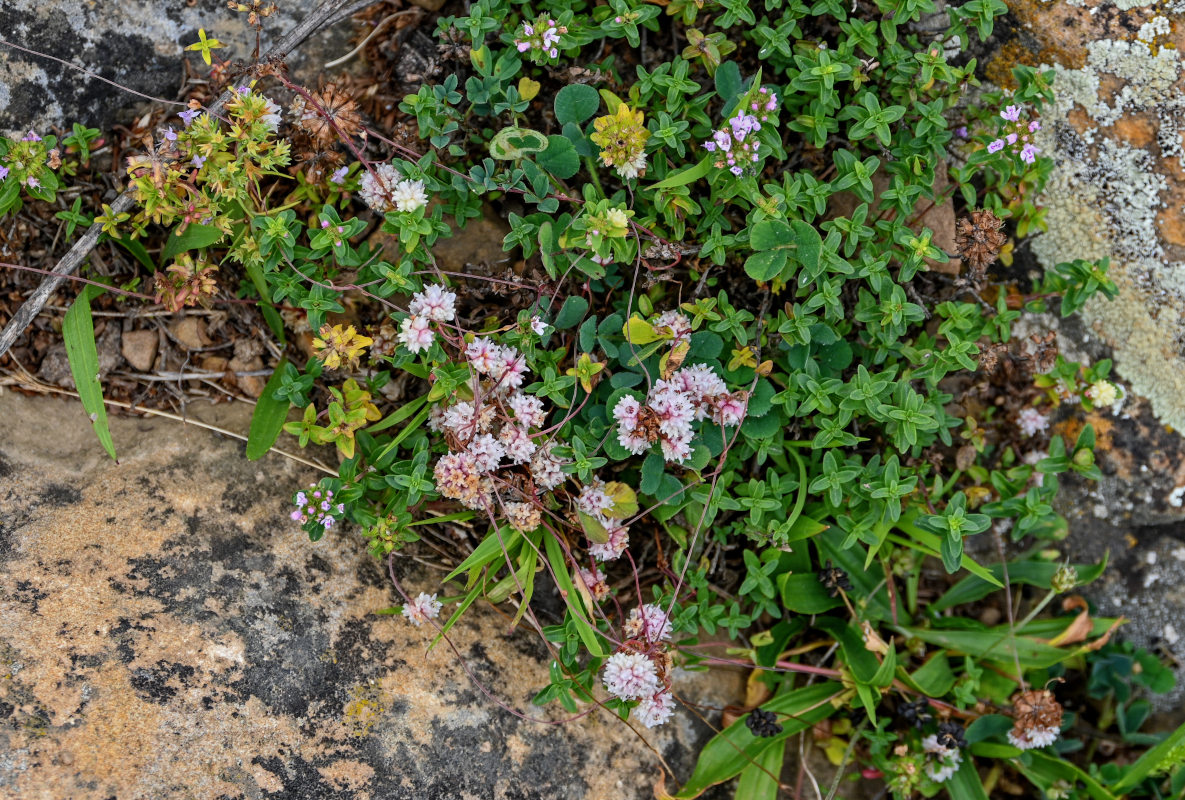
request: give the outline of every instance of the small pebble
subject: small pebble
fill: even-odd
[[[1163,632],[1163,636],[1166,642],[1170,645],[1174,645],[1179,641],[1180,637],[1174,626],[1170,622],[1164,626]]]

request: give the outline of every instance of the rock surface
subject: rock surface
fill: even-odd
[[[1048,231],[1033,238],[1030,248],[1046,270],[1063,261],[1108,258],[1121,295],[1113,303],[1099,298],[1084,309],[1085,322],[1114,349],[1117,371],[1138,395],[1150,399],[1153,411],[1164,424],[1185,431],[1185,272],[1185,47],[1184,0],[1058,0],[1018,0],[1009,3],[1018,34],[988,62],[988,75],[1007,87],[1011,67],[1020,62],[1054,71],[1055,104],[1044,112],[1038,146],[1057,163],[1040,203],[1047,208]]]
[[[1089,363],[1110,357],[1129,398],[1117,413],[1098,412],[1064,421],[1057,431],[1072,439],[1088,421],[1098,433],[1097,459],[1105,478],[1097,483],[1065,480],[1058,509],[1069,519],[1071,534],[1065,549],[1078,561],[1096,560],[1109,552],[1110,568],[1086,593],[1102,615],[1124,615],[1130,620],[1119,635],[1139,646],[1160,652],[1177,664],[1178,687],[1169,695],[1150,698],[1162,711],[1180,706],[1185,690],[1185,544],[1185,441],[1177,431],[1185,430],[1185,250],[1185,3],[1181,0],[1010,0],[1008,22],[1015,28],[986,62],[988,78],[1009,89],[1011,68],[1019,63],[1054,71],[1055,104],[1044,111],[1038,145],[1056,164],[1041,202],[1049,229],[1022,244],[1020,258],[1030,254],[1044,270],[1074,259],[1111,259],[1110,273],[1121,291],[1115,302],[1100,298],[1089,303],[1079,319],[1045,325],[1058,331],[1059,347],[1068,358]]]
[[[0,449],[0,799],[305,798],[352,800],[648,797],[661,771],[651,745],[685,778],[707,728],[683,709],[671,723],[640,738],[603,711],[564,725],[541,725],[517,719],[484,697],[446,646],[427,651],[433,632],[375,612],[399,602],[386,576],[355,536],[337,532],[313,545],[286,518],[293,490],[315,478],[310,470],[273,454],[254,464],[242,458],[242,444],[168,420],[114,418],[112,424],[120,464],[105,460],[80,406],[72,402],[0,394],[6,431]],[[455,629],[454,642],[474,675],[507,704],[537,719],[558,719],[562,710],[532,707],[529,700],[547,681],[546,652],[529,631],[507,634],[505,618],[476,605]],[[675,687],[687,699],[720,707],[743,696],[741,680],[718,672],[710,678],[682,676]],[[435,591],[439,575],[404,559],[396,563],[408,591]],[[233,407],[219,411],[218,425],[245,431],[248,417]]]
[[[248,59],[255,44],[255,34],[246,21],[246,14],[229,11],[225,0],[162,3],[155,0],[121,0],[112,3],[89,0],[17,0],[0,3],[0,38],[81,66],[107,79],[147,95],[173,100],[184,78],[183,54],[189,58],[198,75],[205,76],[209,69],[196,53],[185,53],[183,47],[198,40],[199,27],[226,46],[213,52],[220,59]],[[32,129],[46,133],[52,124],[68,129],[74,121],[105,131],[137,97],[51,60],[0,46],[0,132],[12,133]],[[290,58],[298,77],[306,66],[308,75],[319,75],[323,63],[349,50],[350,22],[338,22],[316,34]],[[277,13],[263,20],[262,52],[319,4],[316,0],[284,0]]]

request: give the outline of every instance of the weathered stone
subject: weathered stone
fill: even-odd
[[[477,604],[452,631],[453,652],[445,642],[429,650],[435,632],[378,612],[400,602],[383,567],[368,556],[358,536],[338,529],[314,545],[288,519],[292,492],[318,476],[274,453],[253,464],[242,457],[242,443],[166,420],[112,418],[118,465],[103,456],[80,404],[18,395],[0,395],[7,433],[0,444],[0,719],[0,798],[137,798],[339,798],[343,800],[647,797],[661,772],[651,746],[684,778],[707,729],[683,709],[670,724],[637,736],[611,714],[599,711],[559,726],[522,721],[487,699],[466,674],[461,662],[501,701],[536,720],[568,717],[559,707],[534,708],[529,699],[547,683],[547,654],[536,633],[507,631],[506,619]],[[674,686],[679,696],[717,708],[744,697],[739,677],[681,675]],[[249,408],[188,406],[188,415],[245,432]],[[403,558],[394,567],[407,591],[436,591],[439,575]],[[552,596],[552,588],[540,586],[536,597]]]
[[[159,345],[159,333],[154,330],[135,330],[125,332],[122,337],[121,351],[123,356],[132,367],[141,372],[146,372],[152,370],[154,364]]]
[[[199,27],[227,46],[213,52],[219,59],[249,59],[255,44],[255,33],[246,22],[246,14],[231,11],[224,0],[165,3],[142,0],[97,3],[88,0],[19,0],[0,4],[0,31],[5,39],[21,46],[60,58],[141,93],[172,100],[183,80],[183,55],[202,76],[209,70],[196,53],[185,53],[183,47],[198,40]],[[59,63],[13,49],[0,47],[0,132],[12,133],[32,128],[45,133],[52,124],[68,129],[73,121],[106,130],[138,98]],[[303,73],[316,78],[325,62],[349,50],[350,22],[340,22],[315,35],[290,57],[298,80]],[[263,20],[262,49],[287,32],[317,4],[316,0],[288,0],[278,4],[279,12]]]
[[[1084,0],[1060,3],[1025,0],[1009,5],[1025,33],[997,53],[988,74],[1007,85],[1010,66],[1021,62],[1054,70],[1055,103],[1044,111],[1036,143],[1057,164],[1042,198],[1048,230],[1032,238],[1031,251],[1045,270],[1075,258],[1111,260],[1110,273],[1121,291],[1117,301],[1098,299],[1088,304],[1083,315],[1089,325],[1113,349],[1117,373],[1135,393],[1148,398],[1157,417],[1178,430],[1185,429],[1185,318],[1180,311],[1185,303],[1185,150],[1181,134],[1185,131],[1185,29],[1180,22],[1185,3]]]
[[[207,328],[205,320],[200,317],[189,316],[176,321],[169,326],[170,331],[179,344],[188,350],[197,350],[210,345],[212,341],[207,334]]]

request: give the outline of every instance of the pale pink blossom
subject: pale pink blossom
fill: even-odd
[[[1026,407],[1019,412],[1018,419],[1018,425],[1023,435],[1030,437],[1046,430],[1049,425],[1049,417],[1032,407]]]
[[[609,658],[603,670],[603,681],[606,688],[612,695],[625,700],[639,699],[643,697],[651,696],[657,692],[659,687],[658,675],[653,662],[641,653],[618,652]]]
[[[665,609],[655,604],[645,604],[639,608],[632,609],[625,627],[628,634],[633,638],[640,638],[653,643],[669,639],[672,629],[672,624]]]
[[[609,528],[607,525],[608,540],[604,543],[589,543],[588,552],[596,559],[603,562],[617,559],[624,553],[628,545],[628,527],[615,527]]]
[[[541,427],[544,423],[546,415],[545,415],[543,403],[538,397],[521,393],[515,393],[508,399],[507,403],[513,413],[516,420],[526,427]]]
[[[431,320],[441,322],[452,321],[455,317],[455,308],[456,294],[439,285],[429,285],[421,292],[415,294],[409,306],[409,310],[412,315],[425,317]]]
[[[423,317],[409,316],[402,321],[400,330],[397,336],[397,340],[404,345],[414,354],[431,348],[436,335],[431,331],[429,320]]]
[[[403,606],[402,615],[418,627],[428,620],[437,618],[443,605],[437,598],[436,594],[429,594],[421,592],[416,598]]]
[[[636,719],[647,728],[653,728],[668,721],[673,714],[674,706],[674,698],[670,692],[665,690],[655,694],[642,697],[630,716]]]

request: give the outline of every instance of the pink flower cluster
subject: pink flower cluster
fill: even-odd
[[[755,135],[769,119],[770,115],[778,110],[778,100],[763,86],[748,103],[748,108],[743,107],[727,122],[726,126],[714,132],[711,139],[703,143],[703,149],[718,154],[714,166],[719,169],[727,168],[733,175],[740,176],[761,158],[758,153],[759,144]]]
[[[603,543],[590,541],[588,549],[590,554],[598,560],[603,562],[617,559],[623,554],[628,545],[629,526],[622,525],[619,520],[609,518],[605,512],[611,509],[614,503],[605,491],[605,483],[595,477],[590,484],[584,486],[575,501],[577,509],[597,521],[608,532],[608,540]]]
[[[521,35],[515,39],[516,48],[521,54],[532,50],[536,54],[552,58],[557,58],[559,54],[558,46],[561,39],[561,35],[567,32],[566,27],[557,25],[555,21],[545,16],[536,19],[534,23],[523,22]]]
[[[436,594],[429,594],[421,592],[416,598],[405,604],[402,610],[402,615],[414,625],[419,626],[428,620],[437,618],[443,605],[437,598]]]
[[[709,418],[725,426],[736,426],[744,419],[748,399],[746,391],[729,392],[724,382],[709,365],[699,364],[678,370],[667,380],[656,381],[644,404],[632,396],[622,397],[611,412],[618,425],[618,442],[633,454],[640,454],[648,450],[655,441],[659,441],[665,460],[681,463],[691,457],[692,423]]]
[[[1019,152],[1019,156],[1024,163],[1031,164],[1035,161],[1038,149],[1030,140],[1030,135],[1040,130],[1040,123],[1036,119],[1024,124],[1020,119],[1021,107],[1013,105],[1009,105],[1001,112],[1000,116],[1007,124],[999,137],[987,145],[987,152],[994,154],[1008,148],[1015,152]]]
[[[1018,419],[1018,425],[1022,433],[1027,437],[1031,437],[1046,430],[1049,425],[1049,417],[1032,407],[1026,407],[1019,412]]]
[[[633,609],[624,627],[626,635],[632,639],[641,639],[653,644],[669,639],[672,631],[672,624],[665,609],[655,604],[645,604],[638,608]]]
[[[669,310],[657,315],[652,324],[655,329],[661,333],[665,330],[672,338],[672,344],[690,343],[692,331],[691,322],[685,315],[677,311]]]
[[[531,502],[542,491],[554,489],[564,481],[563,463],[553,453],[556,442],[547,442],[540,429],[545,425],[546,412],[541,398],[518,391],[528,370],[525,356],[515,348],[498,344],[488,337],[477,337],[466,346],[465,354],[471,369],[469,386],[473,400],[461,400],[447,406],[436,406],[430,412],[428,424],[430,430],[444,433],[450,449],[436,464],[434,471],[438,492],[473,509],[492,509],[496,487],[495,472],[504,467],[525,466],[535,488],[535,495],[528,496],[517,489],[508,490],[504,503]],[[525,523],[535,517],[516,505],[515,518]]]
[[[438,285],[430,285],[421,292],[415,293],[409,307],[409,316],[402,321],[396,338],[414,354],[431,348],[436,336],[431,327],[432,322],[451,322],[455,317],[455,308],[456,294]]]
[[[297,507],[289,516],[292,520],[301,524],[314,523],[319,524],[327,530],[331,528],[344,513],[344,503],[333,503],[333,491],[320,489],[316,484],[311,484],[306,491],[297,492],[294,502]]]
[[[674,700],[668,688],[662,684],[652,658],[641,653],[621,651],[610,657],[605,665],[602,676],[605,687],[612,695],[626,701],[637,700],[637,704],[632,713],[645,727],[652,728],[666,722],[673,714]]]
[[[476,337],[466,345],[465,355],[471,366],[478,374],[492,378],[500,389],[508,388],[516,389],[522,385],[523,379],[528,371],[525,356],[513,347],[498,345],[488,337]]]

